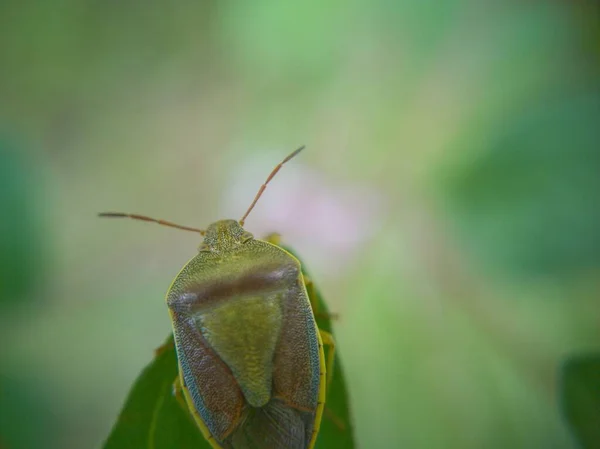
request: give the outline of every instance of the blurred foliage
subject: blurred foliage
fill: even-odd
[[[511,115],[510,120],[487,138],[487,146],[470,164],[456,172],[454,181],[449,183],[450,209],[461,225],[464,243],[481,259],[519,277],[535,275],[553,277],[557,279],[594,271],[600,268],[600,170],[600,126],[600,93],[595,89],[579,95],[541,102],[534,108],[528,108]]]
[[[563,413],[582,449],[593,449],[600,446],[600,354],[583,356],[574,356],[567,360],[562,367],[561,389],[562,409]]]
[[[44,256],[44,250],[39,223],[40,217],[36,206],[34,189],[37,187],[29,181],[36,175],[35,168],[29,164],[23,149],[18,147],[7,138],[0,134],[0,209],[2,216],[0,223],[0,308],[5,307],[10,303],[16,305],[35,299],[30,294],[39,283],[44,273],[42,269]]]
[[[0,329],[7,324],[11,312],[26,309],[34,303],[41,303],[35,294],[40,284],[45,277],[46,247],[41,234],[41,220],[36,190],[38,185],[30,181],[38,174],[37,168],[28,157],[21,142],[17,142],[0,132],[0,316]],[[55,448],[56,430],[52,427],[56,420],[48,410],[48,403],[43,386],[30,384],[19,373],[9,369],[2,361],[2,349],[11,344],[11,340],[0,339],[0,414],[0,447],[10,449],[25,449],[41,447]]]
[[[203,448],[210,449],[210,445],[204,439],[190,414],[182,409],[173,394],[173,382],[178,372],[176,353],[172,335],[160,348],[155,358],[142,372],[133,386],[122,410],[105,444],[103,449],[120,449],[141,448],[166,449],[175,448],[182,449]],[[342,366],[338,356],[335,361],[334,373],[327,396],[327,411],[324,415],[315,449],[325,448],[330,449],[354,449],[352,421]],[[308,292],[318,295],[315,299],[319,305],[318,309],[321,314],[317,319],[318,327],[323,330],[331,331],[331,324],[327,314],[328,309],[319,292],[315,289]],[[328,415],[332,414],[343,423],[344,429],[340,428]]]
[[[0,449],[28,449],[39,448],[58,449],[56,442],[58,432],[55,427],[57,420],[49,411],[49,405],[43,390],[40,386],[31,385],[22,379],[7,376],[3,374],[0,367]]]

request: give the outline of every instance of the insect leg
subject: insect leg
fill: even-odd
[[[274,232],[265,236],[264,240],[268,242],[277,246],[281,246],[281,235],[278,233]]]
[[[326,363],[327,381],[327,391],[329,391],[329,387],[333,376],[333,372],[335,352],[335,341],[332,335],[325,331],[320,330],[321,337],[323,344],[329,346]],[[332,421],[334,425],[342,431],[346,428],[345,424],[342,419],[337,416],[332,410],[325,405],[324,412],[327,418]]]
[[[316,319],[320,319],[335,320],[339,318],[339,315],[334,313],[322,312],[319,311],[319,304],[317,292],[313,282],[307,275],[303,275],[305,284],[311,305],[314,315]]]
[[[328,332],[321,330],[319,330],[324,345],[329,346],[326,363],[327,382],[327,386],[328,390],[333,374],[334,363],[335,351],[335,341],[332,335]]]
[[[187,414],[189,413],[189,409],[183,395],[183,387],[181,383],[181,379],[179,375],[174,379],[172,390],[173,390],[173,394],[178,403]]]
[[[347,428],[343,420],[334,413],[331,409],[326,406],[325,405],[324,412],[325,416],[340,430],[343,431]]]
[[[155,357],[159,356],[166,351],[171,349],[174,348],[174,339],[170,339],[162,345],[155,349],[154,352]]]

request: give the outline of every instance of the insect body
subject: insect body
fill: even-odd
[[[212,224],[204,231],[136,215],[108,213],[103,216],[126,216],[200,232],[204,237],[199,253],[184,266],[171,285],[166,297],[171,318],[179,365],[179,375],[174,388],[181,392],[190,411],[204,436],[215,449],[313,449],[323,413],[326,390],[326,365],[322,341],[333,345],[332,336],[318,330],[299,262],[294,256],[272,242],[259,240],[243,229],[244,219],[252,209],[268,183],[281,166],[299,152],[301,147],[278,165],[260,189],[248,211],[240,221],[224,220]]]

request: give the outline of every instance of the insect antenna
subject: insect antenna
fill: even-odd
[[[160,225],[166,226],[188,231],[196,232],[204,235],[206,231],[195,228],[179,225],[169,221],[158,219],[136,214],[132,214],[115,212],[104,212],[98,214],[99,217],[120,218],[129,218],[143,221],[156,223]]]
[[[269,183],[274,177],[278,172],[284,164],[290,160],[303,150],[306,147],[303,145],[297,149],[290,154],[281,162],[275,167],[260,188],[250,206],[239,222],[240,225],[243,226],[247,217],[253,209],[256,204],[258,200],[261,196]]]

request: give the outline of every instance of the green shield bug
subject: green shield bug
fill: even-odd
[[[307,290],[311,286],[303,276],[299,260],[279,245],[276,237],[259,240],[243,228],[245,220],[270,182],[283,165],[299,153],[305,147],[299,147],[275,167],[257,193],[249,208],[240,220],[220,220],[202,230],[140,215],[110,212],[99,214],[105,217],[127,217],[200,233],[204,237],[198,253],[183,267],[170,286],[166,299],[172,323],[175,346],[179,365],[179,375],[174,384],[175,393],[191,414],[206,439],[214,449],[312,449],[315,445],[323,414],[328,380],[331,376],[335,345],[331,334],[319,330]],[[330,346],[326,361],[323,344]]]

